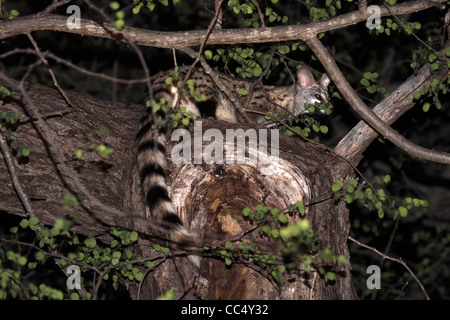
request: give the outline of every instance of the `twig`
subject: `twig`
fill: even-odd
[[[9,147],[5,138],[3,132],[0,131],[0,147],[5,161],[9,171],[12,184],[21,202],[24,207],[26,212],[29,217],[34,217],[36,216],[32,207],[29,199],[22,187],[22,185],[18,176],[14,160],[9,150]]]
[[[203,68],[207,74],[211,77],[215,84],[227,97],[231,101],[233,105],[242,117],[246,122],[250,123],[252,122],[247,116],[245,111],[240,103],[240,102],[236,95],[231,91],[227,85],[223,83],[217,74],[208,64],[203,57],[200,57],[200,62]],[[180,49],[180,51],[184,52],[193,58],[196,58],[196,53],[193,49],[189,48]]]
[[[64,91],[60,86],[57,81],[55,76],[48,62],[40,50],[36,42],[29,32],[28,34],[27,32],[27,36],[34,47],[38,55],[44,64],[47,68],[50,74],[54,84],[58,91],[62,96],[70,108],[71,106],[72,108],[72,104],[70,100]]]
[[[258,0],[252,0],[253,4],[256,6],[257,10],[261,25],[261,27],[265,28],[266,26],[264,20],[264,16],[257,1]]]
[[[42,117],[44,120],[49,118],[56,117],[61,117],[72,112],[72,110],[63,110],[65,111],[60,111],[47,113],[42,115]],[[21,118],[18,122],[18,124],[24,124],[32,121],[36,121],[39,120],[35,117],[23,117],[25,118]]]
[[[184,87],[197,63],[200,61],[203,50],[204,47],[207,41],[209,36],[213,30],[217,22],[219,15],[221,11],[221,7],[224,0],[220,0],[217,4],[215,14],[207,30],[206,34],[203,39],[196,57],[193,63],[190,67],[182,82],[180,86],[180,88],[184,88]],[[174,107],[176,108],[178,105],[180,101],[180,97],[181,93],[178,89],[175,99],[174,98],[175,103]]]
[[[245,102],[243,106],[244,110],[248,109],[249,104],[253,95],[253,91],[255,86],[259,83],[262,87],[262,79],[267,73],[271,66],[274,55],[276,50],[276,46],[273,46],[272,50],[271,51],[269,60],[265,69],[257,79],[250,85]]]
[[[219,8],[219,14],[218,12],[217,22],[215,28],[220,29],[222,28],[223,18],[222,4],[224,2],[221,0],[214,0],[215,5],[216,9]]]
[[[46,15],[50,13],[52,11],[59,7],[68,3],[72,1],[73,0],[63,0],[61,1],[53,0],[53,3],[46,8],[45,10],[40,13],[40,15]]]
[[[128,33],[124,32],[122,35],[127,43],[131,46],[136,53],[146,76],[145,78],[150,97],[153,101],[153,92],[151,82],[150,72],[147,64],[141,50],[139,48],[136,44],[130,37]],[[85,0],[89,7],[96,11],[106,20],[112,22],[108,15],[107,15],[99,8],[93,4],[89,0]],[[117,30],[112,26],[106,26],[105,24],[101,24],[101,27],[105,29],[109,34],[114,34]]]
[[[377,249],[367,245],[349,236],[348,239],[357,244],[376,253],[385,259],[393,261],[398,263],[405,267],[410,274],[418,284],[424,295],[427,300],[431,300],[430,299],[424,287],[420,281],[414,273],[404,261],[400,258],[394,258],[383,253],[378,250]]]
[[[433,52],[438,55],[438,52],[433,48],[426,43],[416,35],[413,31],[414,30],[409,30],[403,23],[391,10],[387,4],[383,2],[384,5],[389,12],[394,18],[401,26],[405,31],[410,32],[413,37],[417,40],[424,46],[429,50]]]
[[[66,66],[75,70],[83,74],[90,76],[98,77],[103,79],[109,81],[120,84],[129,85],[137,84],[142,83],[146,83],[147,79],[146,78],[140,79],[131,79],[131,80],[116,78],[118,77],[112,77],[108,75],[101,73],[94,72],[80,67],[67,60],[60,57],[48,51],[41,52],[44,57],[52,59],[59,63],[66,65]],[[37,55],[36,51],[32,49],[28,48],[23,49],[17,48],[10,51],[0,55],[0,59],[3,59],[12,55],[21,53],[32,54]]]
[[[367,13],[367,0],[358,0],[358,7],[361,14],[366,15]]]
[[[55,258],[67,260],[67,261],[72,263],[83,267],[87,269],[92,270],[98,273],[102,271],[101,270],[94,266],[89,265],[81,262],[77,260],[71,259],[59,253],[55,252],[51,252],[47,251],[32,243],[24,242],[17,240],[13,240],[4,238],[0,238],[1,243],[2,242],[11,243],[25,246],[30,247],[38,251],[43,253],[48,256]]]

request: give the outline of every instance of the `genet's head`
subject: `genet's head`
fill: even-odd
[[[313,105],[317,102],[325,104],[329,102],[329,97],[328,88],[327,88],[330,83],[330,79],[326,73],[322,75],[321,79],[317,82],[312,74],[307,67],[302,67],[297,70],[297,81],[295,90],[294,103],[294,112],[296,116],[302,113],[308,113],[308,111],[305,107],[305,103]]]

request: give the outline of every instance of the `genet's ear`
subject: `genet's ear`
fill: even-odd
[[[320,81],[321,86],[327,88],[331,81],[330,79],[326,73],[324,73],[321,78]]]
[[[314,78],[309,69],[305,67],[302,67],[297,70],[297,81],[299,85],[301,88],[305,88],[315,84],[316,83]]]

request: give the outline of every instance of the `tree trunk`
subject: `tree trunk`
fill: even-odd
[[[224,248],[226,240],[232,240],[234,244],[244,241],[251,242],[270,252],[277,252],[277,242],[260,235],[256,225],[243,217],[242,211],[244,207],[254,208],[259,204],[282,210],[300,200],[307,206],[305,216],[318,236],[318,250],[330,249],[333,253],[347,257],[347,263],[337,263],[328,266],[337,274],[336,281],[327,281],[314,267],[309,274],[298,270],[289,272],[281,283],[275,281],[267,271],[253,263],[252,259],[235,259],[229,267],[213,251],[201,252],[201,269],[195,268],[179,250],[167,258],[145,277],[142,287],[131,288],[132,298],[155,298],[170,289],[175,289],[176,298],[191,299],[355,299],[356,295],[352,285],[347,240],[350,225],[345,202],[332,200],[331,185],[335,180],[351,177],[336,177],[336,168],[347,164],[318,145],[279,135],[279,165],[275,174],[261,175],[261,163],[235,164],[195,164],[174,164],[168,160],[168,183],[174,205],[186,226],[200,243],[208,243],[213,248]],[[26,84],[25,88],[41,115],[51,115],[45,120],[55,141],[54,145],[47,142],[38,123],[32,119],[27,121],[29,106],[25,105],[19,93],[13,90],[13,95],[0,101],[0,110],[21,111],[21,122],[13,127],[13,138],[30,148],[29,158],[16,160],[18,176],[36,215],[46,224],[52,224],[57,218],[68,216],[75,218],[78,224],[72,230],[108,242],[107,232],[110,226],[120,226],[134,229],[140,232],[140,250],[144,257],[156,254],[148,245],[148,241],[160,235],[156,222],[147,215],[136,172],[134,153],[135,148],[134,139],[143,110],[142,106],[100,101],[84,95],[67,93],[74,106],[69,109],[57,91],[43,86]],[[25,217],[26,213],[14,189],[7,166],[1,165],[0,210]],[[95,152],[88,152],[79,160],[72,152],[76,149],[89,149],[89,145],[105,143],[115,150],[109,159],[100,158]],[[232,124],[203,119],[202,132],[216,128],[226,138],[226,129],[259,129],[251,126]],[[93,196],[106,206],[122,211],[106,210],[79,190],[73,176],[77,177]],[[73,193],[82,201],[82,206],[67,209],[63,200],[66,193]],[[55,161],[55,145],[65,163],[72,171],[73,175],[61,170],[61,165]],[[180,143],[176,141],[169,144],[166,158],[171,159],[173,147]],[[109,128],[110,135],[92,134],[103,128]],[[63,116],[54,116],[55,112],[64,112]],[[299,218],[292,214],[289,219],[293,221]],[[203,142],[204,147],[211,142]],[[271,151],[271,143],[266,150]]]

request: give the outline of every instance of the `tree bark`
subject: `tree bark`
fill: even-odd
[[[273,175],[261,175],[261,163],[237,164],[174,164],[168,160],[168,182],[173,202],[185,224],[199,240],[220,247],[229,239],[254,242],[266,250],[276,252],[274,242],[260,236],[257,229],[242,216],[243,207],[253,208],[259,204],[281,209],[300,200],[307,206],[305,218],[310,220],[313,230],[317,233],[319,250],[328,249],[347,258],[347,262],[330,266],[337,274],[336,281],[328,284],[315,269],[308,275],[301,271],[290,272],[283,283],[276,283],[269,274],[249,261],[237,260],[229,267],[216,256],[202,254],[200,270],[188,262],[182,251],[175,251],[145,278],[142,286],[131,289],[132,298],[155,298],[170,289],[176,288],[176,298],[191,299],[356,299],[352,283],[347,240],[349,229],[348,212],[344,202],[331,200],[331,185],[337,178],[334,173],[337,166],[348,166],[343,160],[329,153],[322,146],[279,135],[279,170]],[[85,95],[67,92],[73,106],[70,111],[57,91],[41,85],[26,84],[24,88],[43,116],[50,115],[45,121],[49,127],[63,159],[92,195],[106,205],[121,211],[123,216],[99,209],[98,205],[86,199],[72,182],[73,178],[60,170],[51,151],[53,147],[46,142],[37,124],[23,111],[27,109],[19,93],[13,90],[13,95],[0,101],[0,110],[19,111],[22,115],[21,122],[13,127],[13,137],[31,150],[29,158],[16,160],[18,176],[36,214],[45,224],[52,224],[58,218],[68,216],[75,218],[77,222],[72,231],[90,236],[94,236],[108,243],[107,231],[111,225],[132,228],[140,232],[140,250],[144,257],[156,254],[148,245],[148,241],[160,235],[155,221],[147,216],[134,163],[134,139],[143,111],[143,106],[100,101]],[[2,214],[27,215],[14,190],[7,165],[1,165],[0,210]],[[73,150],[100,143],[107,144],[115,150],[110,159],[102,159],[93,152],[88,152],[80,159],[75,158]],[[214,127],[226,137],[226,129],[260,129],[255,127],[238,125],[203,119],[203,132]],[[63,200],[65,193],[76,194],[82,202],[82,206],[67,209]],[[91,134],[106,126],[110,132],[109,136]],[[170,159],[172,149],[178,142],[171,142],[167,149],[167,159]],[[62,116],[54,116],[59,112],[66,113]],[[289,216],[292,221],[299,217]]]
[[[103,203],[112,207],[117,207],[122,197],[124,173],[130,165],[133,158],[130,152],[130,143],[133,139],[143,107],[136,105],[127,105],[97,100],[87,96],[69,92],[67,93],[74,106],[70,109],[57,91],[41,85],[25,84],[25,89],[43,117],[50,115],[46,122],[65,162],[91,193],[101,199]],[[11,96],[0,100],[0,107],[2,111],[20,112],[21,118],[20,123],[13,126],[13,139],[18,139],[20,144],[30,148],[30,156],[24,159],[17,159],[18,176],[38,217],[46,224],[51,224],[58,218],[68,216],[76,218],[77,222],[74,231],[93,236],[104,234],[111,225],[123,225],[124,221],[117,217],[101,211],[92,203],[83,203],[82,207],[70,209],[64,206],[64,196],[68,193],[76,194],[83,201],[82,196],[73,184],[71,177],[61,172],[53,158],[50,145],[45,140],[37,123],[29,114],[20,94],[16,89]],[[15,215],[25,216],[26,212],[16,195],[6,165],[1,165],[0,201],[2,210]],[[112,147],[115,151],[110,159],[103,159],[94,152],[88,152],[80,159],[75,158],[74,149],[88,149],[89,145],[103,143]],[[103,128],[109,128],[110,136],[102,137],[94,133]],[[0,84],[9,87],[5,82]],[[58,113],[65,114],[58,117]]]

